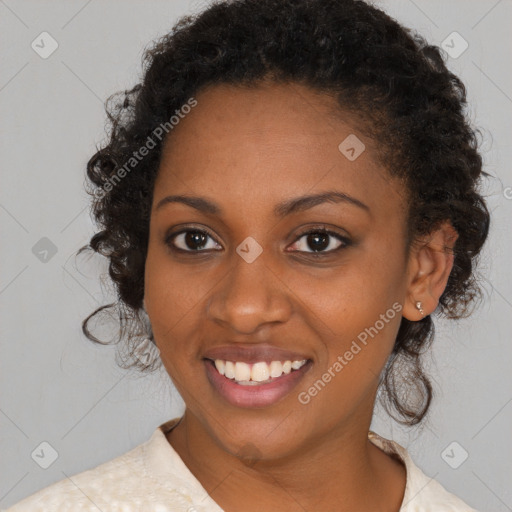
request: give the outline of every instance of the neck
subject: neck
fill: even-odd
[[[252,459],[248,449],[247,458],[242,459],[227,452],[205,431],[201,424],[193,415],[186,413],[181,422],[167,434],[167,439],[193,474],[219,506],[227,512],[254,512],[264,510],[279,510],[285,512],[317,510],[344,512],[368,511],[398,512],[402,502],[405,483],[405,468],[370,442],[367,435],[371,418],[365,419],[363,429],[359,422],[356,429],[343,426],[279,459]]]

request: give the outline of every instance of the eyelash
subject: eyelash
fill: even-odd
[[[306,235],[315,234],[320,234],[332,236],[342,243],[338,248],[327,251],[293,251],[301,254],[305,254],[316,258],[333,254],[351,245],[351,240],[344,236],[323,226],[322,227],[310,228],[299,233],[292,244],[293,245]],[[176,247],[174,243],[174,239],[181,234],[194,233],[202,234],[206,235],[218,244],[217,240],[215,238],[209,231],[202,229],[189,227],[183,229],[178,232],[167,235],[165,239],[165,242],[172,251],[188,254],[193,254],[206,253],[212,250],[187,250]]]

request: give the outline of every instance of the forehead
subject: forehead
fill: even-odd
[[[208,87],[196,95],[197,104],[168,135],[163,148],[160,168],[155,186],[155,199],[165,193],[194,193],[218,197],[233,193],[261,204],[304,193],[336,188],[355,196],[364,195],[368,204],[377,201],[383,196],[383,187],[395,192],[398,201],[397,184],[375,157],[375,142],[362,134],[349,114],[344,114],[332,96],[317,92],[298,84],[268,84],[250,88],[223,84]]]

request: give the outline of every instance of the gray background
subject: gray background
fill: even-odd
[[[101,256],[74,258],[75,251],[95,232],[87,210],[87,196],[83,188],[85,164],[104,135],[104,101],[112,92],[132,86],[140,76],[140,58],[145,44],[168,31],[179,16],[202,8],[204,1],[42,1],[0,0],[0,150],[2,163],[0,197],[1,246],[0,303],[1,356],[0,361],[0,506],[4,508],[45,486],[113,458],[144,442],[159,424],[182,413],[183,406],[164,371],[144,378],[117,368],[114,359],[115,348],[96,346],[81,335],[81,322],[93,309],[115,296],[106,279],[101,285],[99,276],[107,270]],[[439,44],[455,30],[470,44],[459,58],[449,58],[449,67],[467,83],[471,119],[482,129],[485,169],[493,176],[485,190],[493,217],[490,240],[480,261],[485,300],[470,319],[458,322],[438,322],[435,346],[427,359],[436,393],[430,418],[422,428],[406,431],[395,424],[378,408],[372,429],[407,446],[418,466],[478,510],[498,512],[512,510],[512,452],[511,433],[512,407],[510,321],[512,310],[512,283],[510,271],[512,192],[510,125],[512,87],[510,21],[512,17],[512,1],[390,0],[376,3],[398,20],[424,34],[431,43]],[[58,458],[47,470],[40,467],[30,455],[45,440],[58,452]],[[42,31],[48,31],[60,47],[44,60],[30,46]],[[32,250],[43,236],[51,240],[58,251],[44,262]],[[446,461],[446,448],[455,441],[448,451],[451,461],[461,461],[466,450],[469,457],[455,470]]]

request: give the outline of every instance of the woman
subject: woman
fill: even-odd
[[[137,365],[147,364],[140,350],[149,340],[185,402],[185,414],[162,424],[148,441],[120,457],[43,489],[8,510],[270,511],[473,511],[468,505],[419,470],[403,447],[369,431],[377,392],[383,391],[388,412],[403,424],[416,425],[426,416],[433,392],[419,358],[433,339],[432,313],[461,317],[477,292],[473,267],[488,233],[489,215],[478,189],[483,170],[474,132],[464,116],[465,87],[446,67],[438,50],[376,8],[356,0],[244,0],[214,4],[196,17],[185,17],[147,52],[143,82],[124,94],[111,110],[112,129],[109,142],[90,159],[88,167],[94,213],[101,229],[88,246],[110,259],[110,273],[119,293],[121,330]],[[84,320],[84,332],[96,342],[87,322],[107,305]],[[146,342],[139,331],[148,319]]]

